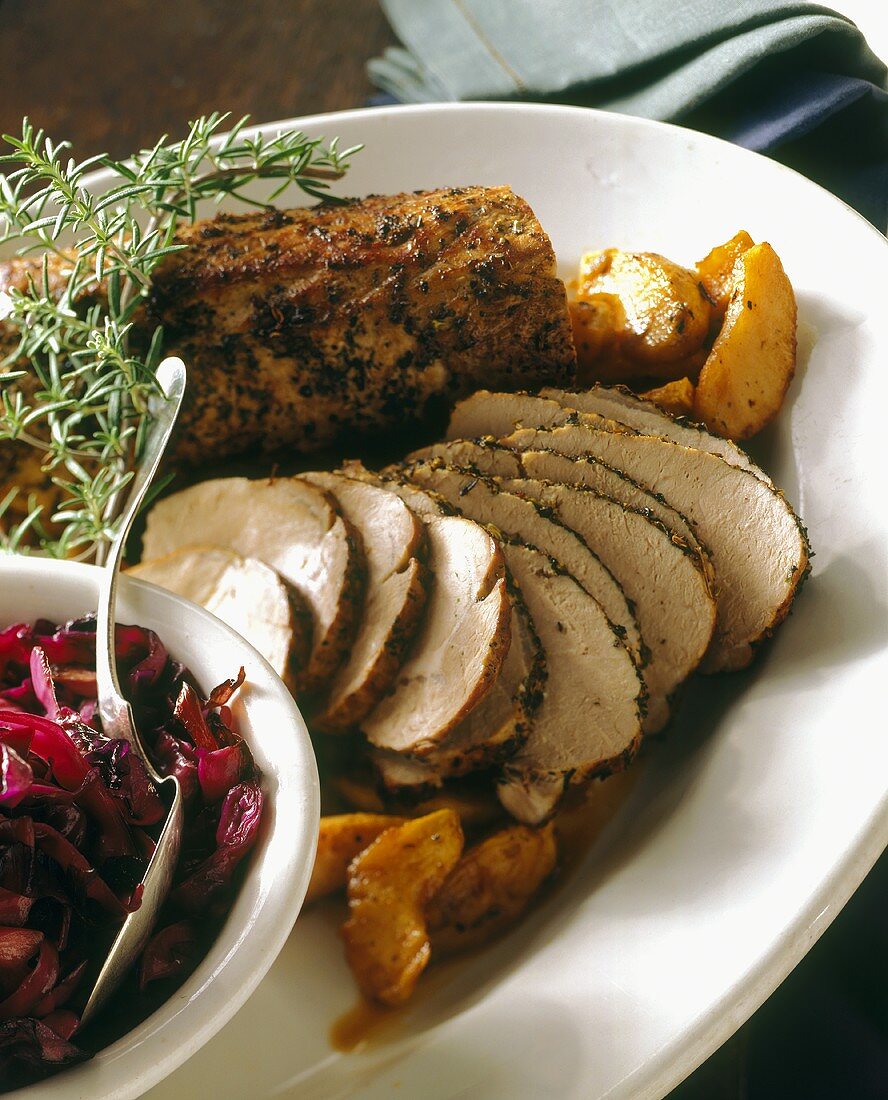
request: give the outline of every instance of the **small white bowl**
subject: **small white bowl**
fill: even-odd
[[[263,788],[267,797],[262,838],[251,854],[248,872],[221,933],[200,965],[174,996],[143,1023],[89,1061],[38,1084],[7,1094],[8,1100],[68,1100],[78,1097],[102,1100],[136,1098],[176,1069],[220,1030],[250,996],[283,947],[304,900],[313,863],[320,812],[319,787],[316,764],[304,720],[285,687],[266,661],[240,636],[201,608],[146,582],[124,577],[119,589],[118,620],[154,629],[172,654],[192,671],[199,685],[207,691],[245,666],[246,682],[232,705],[239,732],[244,736],[263,775]],[[0,557],[0,627],[43,617],[60,623],[95,610],[100,572],[95,567],[33,558]]]

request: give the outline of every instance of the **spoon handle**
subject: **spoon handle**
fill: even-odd
[[[146,758],[136,730],[130,706],[123,696],[117,674],[114,639],[115,611],[118,580],[126,540],[160,464],[179,414],[185,387],[185,366],[179,358],[167,358],[157,369],[156,377],[165,399],[158,402],[155,418],[148,432],[140,464],[131,482],[126,505],[104,566],[104,575],[99,594],[96,630],[96,675],[99,712],[105,734],[110,737],[125,739],[131,743],[149,768],[150,775],[155,772]]]

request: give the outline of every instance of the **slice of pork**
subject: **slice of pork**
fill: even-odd
[[[486,436],[497,438],[507,435],[517,426],[523,423],[526,401],[532,395],[522,392],[493,394],[486,390],[479,390],[456,404],[451,415],[445,436],[446,440],[471,440]],[[553,427],[562,425],[570,421],[570,413],[556,399],[531,398],[534,404],[534,416],[541,426]],[[488,400],[494,395],[495,401]]]
[[[589,414],[596,414],[632,429],[640,434],[653,435],[672,440],[684,446],[694,448],[718,455],[730,464],[747,470],[770,485],[770,479],[741,448],[731,441],[712,434],[703,426],[687,420],[679,420],[667,413],[653,402],[637,396],[624,387],[594,386],[587,391],[577,392],[546,388],[540,391],[540,397],[555,401],[563,407],[570,408]]]
[[[410,650],[390,690],[360,724],[369,741],[378,748],[420,755],[432,751],[485,696],[498,676],[510,644],[511,605],[506,588],[503,554],[495,540],[479,525],[458,516],[429,516],[425,522],[429,576],[426,609]]]
[[[436,493],[467,517],[486,525],[492,534],[533,546],[559,562],[600,605],[620,636],[624,639],[637,663],[642,666],[647,662],[647,651],[634,610],[616,578],[589,546],[571,529],[543,511],[540,506],[511,492],[503,492],[495,481],[473,472],[466,473],[437,461],[404,465],[404,476],[422,488]]]
[[[299,476],[332,496],[341,513],[361,537],[366,566],[366,594],[356,633],[346,661],[340,666],[312,714],[311,727],[327,732],[337,732],[353,728],[379,701],[392,684],[425,606],[424,568],[419,559],[424,540],[422,523],[397,496],[364,482],[335,473],[311,472]]]
[[[735,670],[749,664],[756,645],[768,637],[787,614],[796,592],[809,569],[808,545],[804,529],[783,496],[748,471],[732,466],[717,456],[655,437],[609,433],[581,423],[554,429],[520,429],[502,441],[508,446],[525,453],[524,464],[529,473],[551,473],[550,463],[540,456],[552,451],[570,458],[593,457],[623,471],[671,504],[690,520],[698,537],[710,553],[717,589],[717,621],[715,637],[702,667],[707,671]],[[569,470],[558,464],[558,479],[571,483]],[[580,462],[573,482],[583,484],[583,466]]]
[[[298,667],[299,659],[293,660],[295,650],[305,656],[310,642],[310,622],[293,614],[292,595],[275,571],[256,559],[244,558],[230,550],[215,546],[191,545],[161,557],[143,561],[127,571],[129,575],[148,581],[198,604],[234,629],[264,657],[279,676],[287,680],[292,663]]]
[[[374,750],[373,755],[384,785],[392,791],[416,793],[436,789],[444,780],[491,764],[512,752],[525,738],[540,696],[540,687],[546,676],[544,655],[524,601],[506,572],[511,605],[511,643],[508,654],[493,686],[481,701],[438,746],[419,759],[400,753]],[[347,474],[362,479],[396,494],[424,519],[443,514],[453,515],[457,512],[440,495],[428,492],[402,479],[399,469],[392,468],[386,476],[368,471],[358,463],[348,463],[344,468]]]
[[[356,627],[364,580],[363,557],[359,540],[326,492],[298,479],[253,480],[237,477],[205,481],[160,500],[150,511],[143,541],[143,557],[158,558],[194,541],[196,535],[204,543],[229,549],[245,557],[258,559],[272,568],[303,597],[312,615],[312,645],[308,663],[295,674],[297,690],[308,693],[322,688],[345,657]]]
[[[542,699],[523,747],[503,765],[503,777],[496,790],[503,805],[513,816],[528,823],[539,823],[552,812],[567,785],[583,783],[594,776],[621,770],[633,758],[641,741],[641,712],[644,689],[637,667],[596,601],[541,551],[514,543],[503,544],[507,564],[524,597],[545,652],[548,675]]]
[[[343,475],[381,488],[398,496],[418,518],[424,520],[443,514],[453,514],[453,510],[442,506],[443,502],[406,481],[400,475],[400,463],[379,472],[371,471],[358,461],[354,460],[343,464],[339,471]]]
[[[509,590],[512,603],[511,623],[512,639],[508,655],[492,688],[476,707],[454,728],[441,745],[420,760],[401,753],[374,751],[373,760],[383,785],[393,793],[426,794],[440,787],[445,780],[496,764],[514,753],[526,740],[542,696],[546,675],[544,654],[523,600],[517,590]]]
[[[527,496],[551,508],[559,520],[578,533],[616,577],[633,606],[650,656],[643,672],[649,695],[644,732],[659,732],[669,719],[672,700],[679,686],[694,672],[704,657],[713,635],[716,621],[716,603],[699,556],[674,538],[662,524],[641,512],[629,508],[586,488],[527,478],[502,480],[503,489]],[[541,473],[546,463],[540,461]]]
[[[688,520],[662,499],[640,485],[624,473],[589,457],[584,464],[582,483],[587,487],[613,499],[626,506],[643,512],[661,523],[678,539],[696,552],[711,581],[713,577],[707,551],[701,544]],[[409,455],[407,461],[423,461],[438,458],[456,465],[472,465],[484,474],[503,477],[520,477],[527,473],[523,457],[514,454],[491,436],[468,440],[455,440],[431,445]],[[521,411],[533,420],[534,405],[539,399],[531,398],[521,404]],[[572,469],[565,463],[564,469],[569,477]]]
[[[699,555],[673,536],[671,531],[649,514],[633,509],[587,488],[553,483],[564,459],[551,454],[537,464],[547,477],[541,480],[524,477],[521,454],[468,441],[454,441],[426,449],[438,459],[470,473],[494,473],[496,484],[507,492],[534,500],[552,510],[554,517],[577,533],[615,577],[633,606],[650,657],[642,672],[650,694],[644,732],[658,732],[669,718],[671,695],[702,661],[715,627],[715,604],[706,570]]]

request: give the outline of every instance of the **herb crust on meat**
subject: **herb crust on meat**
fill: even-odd
[[[517,388],[571,379],[575,360],[564,286],[557,277],[553,246],[528,205],[508,188],[463,187],[393,196],[376,196],[335,205],[220,216],[179,230],[176,241],[188,247],[167,257],[153,274],[152,320],[164,326],[166,351],[180,355],[189,365],[189,393],[180,424],[176,458],[197,464],[209,455],[288,446],[307,452],[344,436],[398,426],[421,417],[438,401],[448,404],[484,384]]]

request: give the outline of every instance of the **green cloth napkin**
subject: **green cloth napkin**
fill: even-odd
[[[676,120],[709,100],[767,58],[785,54],[793,68],[813,68],[858,77],[884,87],[886,67],[872,54],[857,27],[845,17],[819,5],[761,0],[516,0],[381,0],[382,6],[405,48],[391,48],[368,64],[372,81],[402,102],[525,98],[591,105],[657,119]]]

